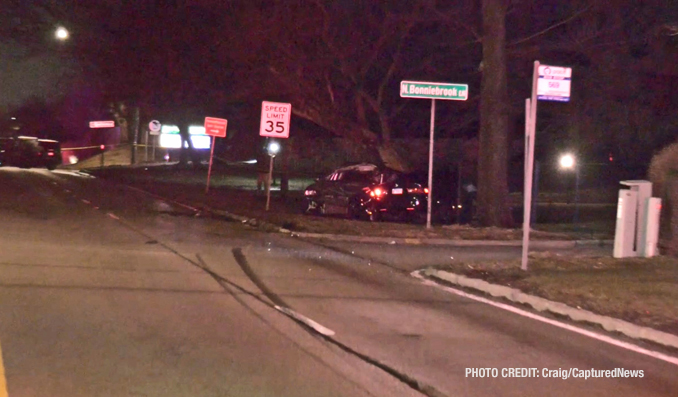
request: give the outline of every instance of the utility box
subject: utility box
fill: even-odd
[[[645,220],[645,225],[641,230],[644,244],[639,247],[639,256],[646,257],[652,257],[657,255],[657,249],[659,237],[660,214],[662,206],[662,202],[660,198],[651,197],[647,199],[645,211],[646,215]]]
[[[661,200],[657,198],[652,198],[652,182],[644,180],[630,180],[619,182],[630,189],[620,189],[619,194],[613,255],[616,258],[639,256],[650,257],[656,255],[659,229],[659,212],[661,208]]]
[[[631,257],[636,255],[635,248],[637,202],[638,192],[627,189],[622,189],[619,191],[616,223],[615,238],[614,242],[613,257],[618,258]]]

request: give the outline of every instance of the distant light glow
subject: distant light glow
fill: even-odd
[[[209,149],[211,146],[211,139],[209,136],[205,135],[193,135],[195,136],[191,136],[191,140],[195,149]]]
[[[174,125],[162,125],[161,129],[161,133],[164,134],[179,134],[179,130],[180,131],[178,127]]]
[[[67,29],[63,27],[58,27],[55,32],[55,37],[60,40],[64,40],[68,39],[69,35],[69,33]]]
[[[277,154],[280,150],[280,144],[276,142],[271,142],[268,146],[268,151],[270,155],[273,155]]]
[[[205,132],[205,127],[203,126],[189,126],[189,134],[192,135],[206,135]]]
[[[160,147],[164,148],[177,149],[181,148],[182,141],[181,136],[177,133],[164,133],[160,135]],[[209,149],[211,146],[211,140],[209,136],[205,135],[191,135],[191,141],[195,149]]]
[[[16,117],[11,117],[11,120],[16,120]]]
[[[78,157],[74,155],[70,155],[68,158],[69,162],[69,164],[75,164],[79,161]]]
[[[573,155],[569,154],[566,154],[560,157],[560,165],[562,168],[569,169],[574,167],[575,163],[575,159]]]

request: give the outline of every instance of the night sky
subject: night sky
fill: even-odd
[[[448,137],[472,137],[477,132],[482,48],[479,38],[478,2],[469,0],[448,4],[441,1],[437,11],[405,30],[425,2],[398,0],[383,2],[319,2],[325,5],[324,14],[314,1],[133,1],[34,1],[6,0],[0,20],[0,112],[5,113],[32,99],[52,103],[60,110],[77,103],[82,117],[105,116],[106,103],[116,101],[141,105],[143,116],[171,119],[199,119],[207,114],[234,119],[233,128],[256,129],[257,105],[262,100],[283,100],[295,103],[295,110],[320,111],[328,124],[359,122],[356,100],[362,90],[367,94],[365,124],[374,131],[382,129],[378,115],[387,114],[395,137],[426,137],[428,105],[422,101],[404,102],[397,97],[399,80],[443,81],[470,84],[470,99],[465,103],[439,104],[440,133]],[[669,110],[676,100],[670,90],[648,97],[646,86],[668,87],[676,83],[676,41],[672,27],[678,24],[678,2],[617,0],[610,2],[564,1],[512,1],[507,17],[507,63],[511,118],[516,136],[520,137],[523,100],[529,93],[530,64],[535,59],[574,67],[573,102],[567,107],[543,106],[544,131],[569,131],[554,138],[554,142],[575,139],[597,141],[607,139],[610,127],[622,129],[634,123],[621,120],[616,127],[608,121],[620,119],[611,105],[627,99],[617,91],[639,90],[627,96],[642,99],[647,111],[629,103],[631,112],[661,113],[654,126],[645,115],[636,127],[638,131],[678,124]],[[398,56],[398,64],[384,86],[386,91],[378,107],[373,105],[390,65]],[[70,29],[71,38],[62,43],[52,35],[60,25]],[[435,19],[452,10],[459,18]],[[666,131],[650,145],[665,144]],[[575,130],[573,120],[588,131]],[[327,113],[332,111],[341,118],[335,121]],[[634,132],[622,140],[632,141]],[[601,143],[611,147],[615,141]]]

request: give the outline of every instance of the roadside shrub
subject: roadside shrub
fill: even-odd
[[[662,198],[662,209],[660,229],[660,244],[670,255],[678,255],[678,142],[668,146],[655,155],[652,159],[649,169],[648,176],[653,185],[653,196]]]

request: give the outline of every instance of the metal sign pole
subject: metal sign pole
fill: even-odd
[[[534,63],[531,99],[526,99],[526,146],[525,163],[524,199],[523,210],[524,214],[523,229],[522,260],[521,269],[527,271],[528,266],[529,239],[532,196],[533,173],[534,155],[534,148],[536,136],[537,98],[537,93],[539,70],[539,60]]]
[[[209,192],[211,173],[213,161],[213,155],[216,138],[212,136],[211,148],[210,153],[210,158],[208,170],[207,183],[205,192],[206,194]]]
[[[276,156],[270,156],[270,161],[268,178],[266,182],[267,194],[266,208],[264,209],[269,212],[270,200],[270,196],[272,177],[273,167],[274,157]]]
[[[146,131],[145,136],[145,162],[148,162],[148,143],[149,131]]]
[[[434,144],[435,111],[436,100],[432,98],[431,107],[430,136],[429,157],[428,187],[429,193],[428,191],[427,215],[426,228],[429,229],[431,228],[432,200],[432,192],[433,166]]]

